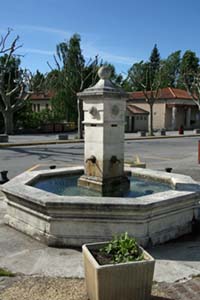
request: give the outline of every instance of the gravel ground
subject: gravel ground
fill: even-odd
[[[87,300],[87,298],[84,280],[82,279],[72,279],[60,278],[38,277],[20,277],[16,278],[6,278],[4,283],[4,287],[1,289],[0,287],[0,300]]]
[[[84,279],[55,278],[47,277],[18,276],[10,278],[6,277],[0,277],[0,300],[88,300]],[[163,300],[167,299],[162,291],[158,285],[154,285],[151,300]]]

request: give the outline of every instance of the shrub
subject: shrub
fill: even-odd
[[[144,259],[144,256],[139,247],[135,239],[136,238],[129,237],[127,232],[123,234],[122,234],[118,237],[116,236],[104,247],[100,250],[101,254],[104,255],[111,260],[111,263],[123,263],[133,261],[139,261]]]

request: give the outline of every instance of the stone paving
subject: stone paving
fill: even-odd
[[[181,239],[175,242],[157,247],[153,251],[157,260],[157,278],[159,282],[154,283],[152,295],[152,300],[200,300],[200,271],[199,267],[200,263],[200,233],[197,237],[190,236],[188,240]],[[47,269],[47,274],[38,274],[38,268],[41,264],[41,260],[37,261],[36,264],[32,260],[33,266],[32,272],[28,273],[29,265],[28,260],[23,262],[26,266],[27,274],[21,276],[20,274],[13,278],[0,277],[0,300],[16,300],[20,299],[29,300],[45,300],[49,299],[60,300],[87,300],[83,278],[74,280],[65,278],[65,271],[63,265],[70,255],[70,251],[68,252],[64,249],[60,249],[61,257],[66,258],[59,261],[59,256],[56,255],[56,249],[49,248],[49,258],[53,262],[52,268]],[[21,269],[20,260],[31,257],[31,252],[27,247],[29,244],[28,237],[24,236],[24,245],[21,238],[18,243],[22,249],[25,245],[26,252],[13,255],[10,251],[11,249],[4,249],[3,254],[1,246],[0,257],[1,261],[0,266],[5,267],[2,263],[7,251],[8,250],[9,254],[7,258],[10,263],[9,267],[17,266],[19,270]],[[17,246],[17,239],[21,234],[9,228],[7,230],[2,219],[4,212],[5,206],[0,206],[0,231],[3,227],[5,232],[12,232],[12,237],[16,237],[16,241],[7,241],[8,245],[12,245]],[[45,257],[45,249],[37,242],[30,239],[30,243],[37,252],[37,256],[43,252]],[[55,268],[60,261],[63,269],[62,274]],[[70,264],[65,265],[68,269],[67,273],[69,278],[70,272],[74,277],[76,274],[70,271]],[[196,172],[194,176],[196,180],[200,181],[200,172]],[[192,170],[188,170],[188,175],[194,175]],[[72,265],[74,269],[77,261],[74,260]],[[182,273],[182,266],[186,269],[186,273]],[[41,250],[38,252],[37,246],[35,243],[37,243]],[[167,265],[162,271],[161,265]],[[50,273],[54,271],[54,278]],[[172,280],[167,280],[167,275]],[[9,238],[4,236],[5,241]],[[3,232],[1,230],[0,237]],[[2,200],[0,195],[0,201]]]
[[[168,283],[164,283],[158,284],[154,286],[154,290],[155,290],[157,295],[161,295],[161,297],[152,297],[152,300],[155,299],[160,300],[158,299],[169,300],[199,300],[200,298],[200,278],[196,277],[186,282],[181,282],[169,284]]]
[[[81,252],[77,253],[79,258],[77,261],[77,255],[75,250],[69,249],[61,249],[49,248],[14,230],[4,225],[2,219],[5,206],[1,206],[0,214],[1,216],[0,221],[1,237],[4,241],[5,249],[1,243],[0,266],[8,268],[17,273],[16,277],[10,278],[0,277],[0,300],[40,300],[45,300],[49,299],[60,300],[87,300],[85,287],[83,278],[74,280],[66,277],[77,277],[78,273],[76,271],[77,265],[81,260]],[[196,236],[189,236],[167,244],[158,246],[151,250],[157,260],[156,273],[151,300],[200,300],[200,258],[199,254],[200,242],[200,234]],[[82,276],[82,268],[79,264],[78,268],[81,272],[78,276]],[[34,251],[37,256],[32,256]],[[16,249],[14,254],[12,247]],[[4,239],[2,235],[4,231]],[[192,277],[191,272],[194,274]]]

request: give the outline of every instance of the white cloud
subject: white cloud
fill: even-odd
[[[123,55],[119,55],[112,52],[101,50],[101,49],[86,43],[87,44],[83,44],[83,51],[85,56],[88,57],[95,57],[95,55],[98,55],[100,59],[103,59],[103,61],[107,61],[112,63],[116,63],[120,64],[127,65],[131,66],[136,60],[135,58]]]
[[[56,34],[61,35],[65,37],[69,37],[73,34],[71,32],[55,28],[49,27],[39,26],[23,25],[16,25],[15,28],[17,29],[31,31],[36,31],[48,33],[52,34]]]
[[[54,53],[54,51],[45,50],[32,48],[22,48],[22,51],[36,54],[39,54],[52,56]]]
[[[127,65],[132,65],[134,63],[135,59],[131,57],[125,56],[117,55],[113,53],[111,53],[105,52],[100,50],[99,53],[99,54],[104,60],[113,62],[122,64]]]

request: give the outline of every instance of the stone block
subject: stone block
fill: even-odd
[[[161,136],[165,136],[166,134],[166,130],[164,128],[160,130],[160,134]]]
[[[141,137],[147,136],[146,135],[146,131],[140,131],[140,133],[139,133]]]
[[[196,134],[200,134],[200,129],[195,129],[192,131]]]
[[[7,143],[9,139],[8,135],[4,134],[0,134],[0,143]]]
[[[68,134],[62,133],[64,134],[59,134],[58,136],[58,140],[68,140]]]

